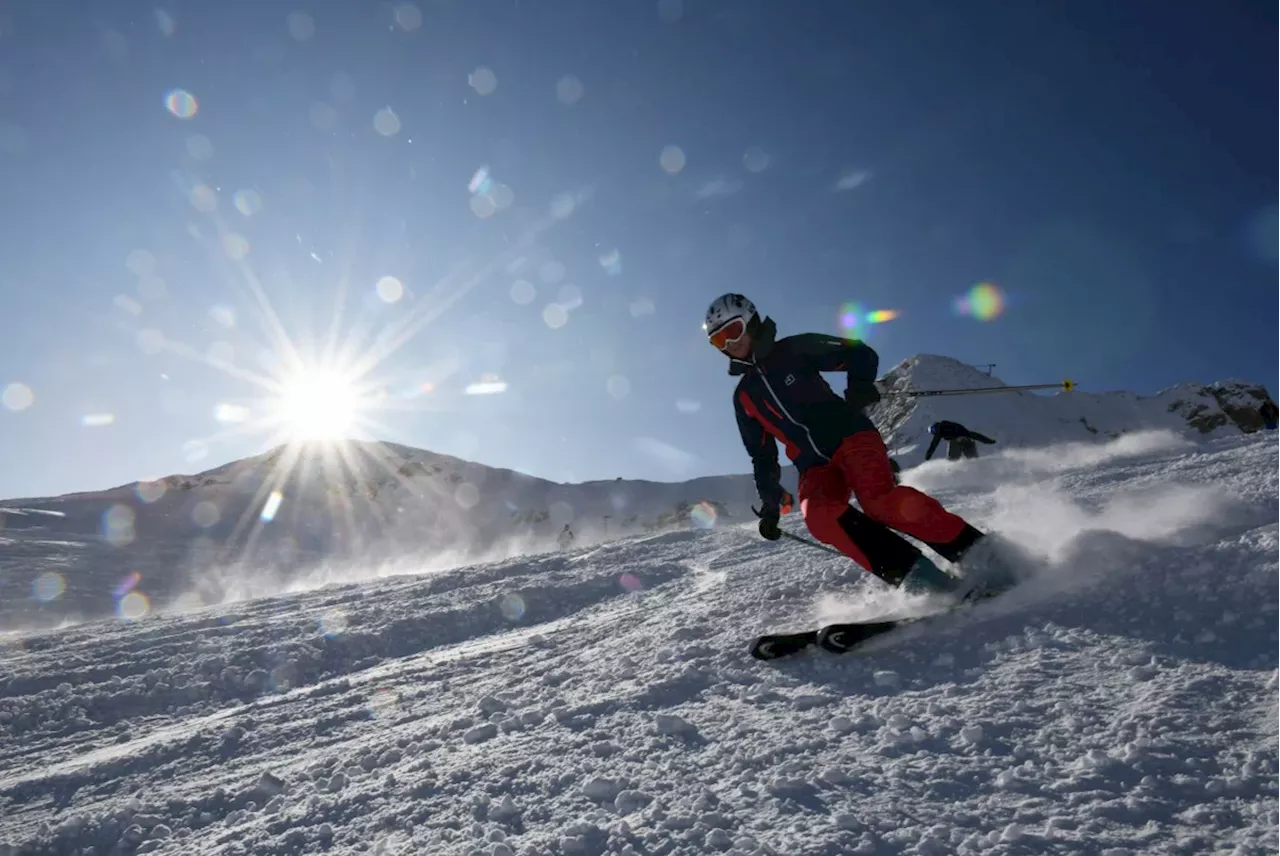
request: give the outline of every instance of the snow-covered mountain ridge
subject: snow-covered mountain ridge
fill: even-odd
[[[1155,430],[1171,431],[1195,440],[1251,433],[1263,428],[1259,408],[1271,396],[1264,386],[1234,379],[1207,384],[1182,383],[1148,396],[1125,391],[1093,393],[1077,389],[1049,394],[1021,391],[915,398],[904,393],[921,390],[960,390],[1008,386],[999,378],[947,356],[917,355],[891,368],[879,381],[884,399],[869,412],[903,467],[921,462],[930,440],[928,425],[940,420],[956,421],[997,440],[997,447],[980,447],[981,454],[1007,447],[1041,447],[1064,442],[1104,442],[1133,432]]]

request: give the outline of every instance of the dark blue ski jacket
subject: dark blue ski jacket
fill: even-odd
[[[861,431],[876,429],[867,416],[833,391],[820,372],[846,372],[851,385],[874,382],[878,369],[879,355],[866,344],[813,332],[776,339],[776,323],[766,317],[756,332],[752,356],[744,360],[731,359],[729,374],[741,376],[734,394],[734,406],[741,438],[752,459],[755,484],[764,506],[779,506],[783,492],[776,440],[783,443],[788,457],[800,471],[829,462],[844,438]]]

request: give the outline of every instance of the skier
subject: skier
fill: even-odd
[[[761,502],[759,532],[764,539],[778,540],[780,516],[790,510],[792,498],[782,487],[776,441],[781,441],[799,473],[800,508],[807,528],[818,541],[831,545],[889,584],[917,592],[958,594],[970,585],[943,571],[892,528],[921,540],[945,558],[968,569],[981,568],[993,579],[996,571],[1011,582],[994,548],[995,537],[987,536],[929,496],[913,488],[897,484],[881,434],[862,410],[881,399],[875,384],[879,355],[866,344],[813,332],[776,339],[776,323],[770,318],[761,319],[753,303],[741,294],[725,294],[709,306],[703,326],[711,344],[730,358],[729,375],[740,376],[733,400],[741,438],[752,458],[754,478]],[[847,372],[847,386],[843,400],[832,391],[820,372]],[[851,496],[856,497],[865,515],[849,505]]]
[[[566,523],[558,536],[557,541],[558,545],[561,550],[567,549],[574,539],[574,534],[570,528],[570,524]]]
[[[996,444],[995,440],[977,432],[971,431],[961,424],[944,420],[931,424],[928,430],[933,437],[924,459],[930,460],[941,440],[948,442],[947,459],[954,461],[963,458],[978,458],[976,441],[986,444]]]
[[[1259,413],[1262,419],[1264,429],[1269,430],[1276,430],[1277,426],[1277,418],[1280,414],[1280,410],[1273,400],[1268,399],[1259,409]]]

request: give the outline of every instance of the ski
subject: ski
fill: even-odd
[[[910,616],[828,624],[816,630],[776,634],[766,634],[757,638],[749,651],[756,660],[769,661],[794,655],[813,645],[831,653],[842,654],[855,650],[867,641],[899,628],[944,617],[995,598],[1011,590],[1014,586],[974,589],[948,608],[921,616]]]

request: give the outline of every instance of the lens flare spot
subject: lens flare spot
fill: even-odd
[[[629,304],[628,311],[633,318],[638,318],[654,314],[656,307],[652,299],[643,296],[635,299]]]
[[[194,524],[199,527],[207,529],[217,524],[220,518],[220,511],[217,505],[213,501],[204,500],[197,503],[193,508],[191,517]]]
[[[233,203],[236,209],[243,215],[247,217],[251,216],[259,212],[262,207],[262,198],[260,194],[254,190],[250,189],[241,189],[236,191],[233,197]]]
[[[901,314],[898,310],[882,309],[872,311],[867,314],[866,319],[869,324],[875,324],[884,323],[898,318]]]
[[[481,219],[486,219],[494,215],[498,209],[497,203],[490,196],[482,194],[472,195],[468,205],[474,215]]]
[[[163,481],[157,480],[155,481],[139,482],[135,487],[135,493],[141,501],[147,504],[151,504],[162,498],[166,492],[167,488]]]
[[[133,591],[118,600],[116,607],[116,613],[121,619],[131,621],[139,620],[147,616],[150,611],[150,603],[148,597],[142,592]]]
[[[854,339],[862,339],[861,333],[865,322],[866,313],[859,304],[851,302],[842,305],[838,319],[839,328],[846,337]]]
[[[199,440],[191,440],[184,443],[182,447],[182,454],[185,460],[191,463],[194,463],[206,457],[209,451],[207,444]]]
[[[19,382],[7,384],[0,396],[0,403],[3,403],[4,407],[12,411],[17,412],[27,409],[34,403],[34,392],[26,385]]]
[[[682,171],[686,164],[686,155],[679,146],[669,145],[662,149],[659,159],[659,163],[662,169],[669,174],[676,174]]]
[[[572,75],[566,75],[559,79],[556,85],[556,92],[557,100],[566,105],[573,105],[582,98],[584,93],[584,86],[581,80]]]
[[[135,521],[135,512],[127,505],[117,503],[113,505],[101,516],[101,530],[103,538],[109,543],[118,547],[131,543],[135,537],[134,525]]]
[[[198,113],[198,101],[194,95],[184,89],[176,88],[166,93],[164,100],[165,107],[174,116],[183,120],[192,118]]]
[[[81,424],[86,427],[101,427],[108,426],[114,423],[115,419],[114,414],[108,413],[95,413],[93,414],[87,414],[81,417]]]
[[[221,403],[216,406],[214,412],[214,417],[217,421],[230,424],[240,423],[248,420],[250,413],[247,407],[235,404]]]
[[[373,124],[376,131],[380,134],[388,137],[396,135],[401,129],[401,120],[391,108],[388,106],[379,110],[375,115]]]
[[[609,395],[616,399],[620,400],[628,395],[631,390],[631,384],[628,378],[622,375],[613,375],[606,381],[606,389]]]
[[[568,311],[562,306],[558,304],[550,304],[543,308],[543,319],[547,326],[553,329],[558,329],[564,326],[569,321]]]
[[[407,32],[413,32],[421,27],[423,20],[422,12],[412,3],[406,2],[395,5],[394,14],[396,23]]]
[[[491,94],[496,90],[498,83],[496,75],[489,67],[479,66],[468,75],[468,83],[478,95],[485,96]]]
[[[631,593],[637,593],[643,590],[643,585],[640,579],[635,575],[629,572],[621,574],[618,578],[618,584],[625,590]]]
[[[715,507],[710,503],[706,501],[701,501],[690,510],[690,518],[696,528],[703,529],[710,529],[714,527],[717,517],[717,513]]]
[[[294,11],[289,13],[286,19],[287,28],[291,37],[300,42],[308,41],[315,35],[315,23],[313,18],[307,13],[300,11]]]
[[[468,395],[490,395],[503,393],[507,390],[508,384],[497,377],[493,375],[482,375],[480,380],[467,385],[463,392]]]
[[[250,243],[245,237],[236,233],[228,233],[223,235],[221,241],[224,252],[228,259],[235,261],[241,260],[247,256],[250,250]]]
[[[204,184],[198,184],[191,189],[189,195],[189,202],[195,209],[203,213],[211,213],[217,209],[218,201],[216,191]]]
[[[964,295],[955,300],[954,307],[957,314],[974,318],[980,321],[990,321],[995,319],[1003,313],[1005,306],[1005,297],[1001,290],[992,282],[982,282],[975,285]]]
[[[404,296],[404,287],[400,280],[393,276],[384,276],[379,279],[375,286],[376,293],[380,299],[389,304],[399,301]]]
[[[524,599],[518,593],[506,593],[500,599],[498,605],[499,611],[506,620],[511,621],[517,621],[523,618],[526,612],[526,605]]]
[[[744,168],[749,172],[754,173],[759,173],[767,169],[771,159],[769,154],[759,147],[753,146],[747,149],[744,154],[742,160]]]
[[[379,687],[370,694],[368,708],[374,718],[383,718],[393,715],[399,710],[401,703],[401,698],[398,692],[388,687]]]
[[[473,175],[468,184],[468,190],[474,194],[487,192],[492,183],[490,177],[488,166],[481,166]]]
[[[461,508],[468,510],[475,507],[478,503],[480,498],[480,494],[479,490],[475,485],[468,482],[464,482],[458,486],[455,492],[455,500]]]
[[[123,577],[113,590],[113,598],[118,600],[123,597],[135,588],[142,578],[141,572],[136,571],[132,571]]]
[[[261,520],[265,522],[271,522],[278,512],[284,498],[281,491],[275,489],[268,497],[264,505],[260,514]]]
[[[615,276],[622,273],[622,265],[619,251],[616,249],[611,249],[599,255],[598,259],[599,263],[609,276]]]
[[[236,317],[234,309],[230,307],[222,305],[218,305],[211,308],[209,313],[213,320],[221,326],[225,328],[230,329],[234,327],[236,323]]]
[[[536,290],[533,284],[525,280],[521,279],[515,281],[511,287],[511,297],[514,302],[520,305],[527,305],[535,299],[536,295]]]
[[[339,636],[347,630],[349,623],[345,612],[338,610],[332,610],[319,617],[318,626],[319,633],[323,636],[331,638]]]
[[[32,594],[35,599],[42,602],[50,602],[57,599],[65,592],[66,586],[64,578],[58,572],[46,571],[36,577],[32,584]]]
[[[214,147],[212,141],[207,137],[201,134],[196,134],[187,138],[185,142],[185,147],[189,156],[193,159],[199,161],[209,160],[214,155]]]

